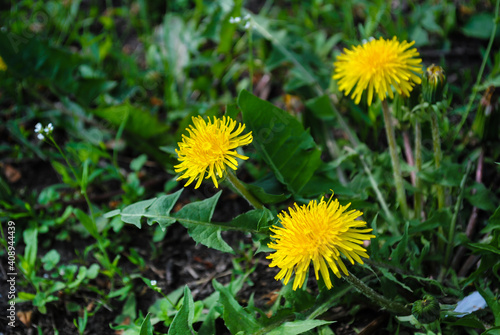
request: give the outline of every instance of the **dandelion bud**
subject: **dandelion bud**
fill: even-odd
[[[425,324],[433,322],[439,318],[440,311],[440,307],[438,301],[434,297],[430,295],[426,295],[423,300],[419,300],[414,303],[412,309],[412,313],[415,318],[420,322]]]
[[[424,74],[422,83],[423,99],[427,102],[433,104],[437,102],[442,100],[443,96],[443,89],[446,83],[446,78],[444,69],[441,67],[433,64],[429,67],[428,67]]]

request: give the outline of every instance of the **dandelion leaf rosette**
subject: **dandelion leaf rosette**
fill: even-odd
[[[321,163],[320,152],[309,132],[305,130],[300,122],[284,111],[266,101],[259,99],[244,89],[239,95],[238,104],[242,111],[244,123],[252,133],[254,137],[254,145],[263,158],[273,171],[277,179],[287,187],[289,191],[295,194],[299,193],[309,180]]]

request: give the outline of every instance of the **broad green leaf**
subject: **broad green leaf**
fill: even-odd
[[[219,301],[223,307],[223,317],[226,327],[230,330],[231,334],[236,334],[241,331],[245,334],[251,334],[260,330],[261,326],[254,316],[243,308],[236,300],[228,288],[219,283],[215,280],[212,281],[213,285],[216,291],[220,293]]]
[[[265,334],[270,335],[294,335],[301,334],[317,327],[330,324],[336,321],[314,320],[297,320],[290,322],[286,322],[282,324],[278,327]]]
[[[140,335],[153,335],[153,329],[150,318],[150,314],[149,312],[141,325],[140,331]]]
[[[146,213],[148,207],[152,205],[156,200],[158,198],[154,198],[135,203],[124,208],[121,212],[121,218],[124,222],[136,225],[139,228],[141,228],[141,216],[146,216],[147,217]],[[168,213],[164,213],[164,215],[168,215]]]
[[[233,253],[233,249],[223,240],[221,235],[222,229],[220,226],[210,224],[210,221],[222,191],[220,191],[212,197],[198,202],[191,203],[183,207],[175,216],[180,223],[187,228],[190,236],[197,242],[214,249],[226,252]]]
[[[184,291],[184,295],[182,307],[178,311],[169,328],[168,335],[179,335],[196,334],[192,326],[194,318],[194,304],[192,295],[190,290],[186,285]]]
[[[253,143],[263,158],[273,171],[277,179],[286,186],[293,193],[298,194],[312,176],[321,163],[320,152],[311,136],[295,118],[268,102],[256,97],[244,89],[239,95],[238,104],[243,114],[244,123],[252,133],[254,139]]]

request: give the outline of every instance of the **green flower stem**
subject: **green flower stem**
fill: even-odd
[[[417,119],[415,122],[415,166],[416,170],[415,179],[415,186],[417,190],[414,195],[414,215],[416,219],[420,219],[422,210],[422,191],[421,193],[422,184],[421,180],[418,174],[419,174],[422,168],[422,139],[421,124]]]
[[[436,169],[440,169],[442,157],[441,146],[439,128],[438,123],[437,116],[435,112],[431,112],[431,127],[433,143],[434,157]],[[438,210],[444,208],[445,203],[444,190],[441,185],[437,185]]]
[[[389,311],[397,315],[409,315],[411,314],[410,310],[400,303],[388,299],[379,294],[364,283],[350,272],[348,276],[343,276],[343,278],[363,294],[375,303]]]
[[[392,117],[389,110],[389,107],[386,100],[382,100],[382,107],[384,119],[387,138],[390,152],[397,195],[397,199],[402,213],[404,218],[407,219],[408,217],[408,209],[404,186],[397,149],[394,129],[392,125]]]
[[[396,220],[390,211],[386,202],[371,172],[369,167],[364,158],[364,156],[359,154],[358,157],[363,166],[364,170],[367,175],[371,185],[379,202],[381,207],[385,214],[390,224],[389,228],[392,234],[396,236],[400,236],[401,234],[399,231]],[[347,147],[346,146],[346,150],[351,153],[356,153],[356,151],[351,148]]]
[[[239,194],[249,202],[254,208],[259,209],[264,209],[263,205],[258,199],[254,197],[251,193],[229,168],[227,170],[226,168],[227,175],[227,179],[233,187],[237,190]]]
[[[450,258],[454,245],[454,236],[456,228],[456,224],[458,216],[464,195],[465,185],[467,178],[470,173],[472,165],[470,160],[466,166],[466,171],[461,181],[460,186],[460,191],[454,210],[448,234],[447,245],[444,262],[447,268],[449,263]]]
[[[91,203],[86,190],[81,183],[81,178],[79,178],[76,172],[64,153],[57,143],[51,135],[46,135],[50,141],[56,148],[62,156],[67,164],[76,180],[81,186],[81,192],[85,199],[90,212],[90,217],[95,227],[96,225],[95,219]],[[105,259],[106,265],[111,265],[111,262],[103,243],[102,238],[96,238],[98,243],[98,247],[101,251]]]

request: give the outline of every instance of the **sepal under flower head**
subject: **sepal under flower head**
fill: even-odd
[[[419,76],[422,72],[420,55],[415,48],[410,49],[414,42],[409,43],[405,41],[399,43],[395,36],[392,40],[372,39],[361,45],[354,46],[352,50],[344,49],[344,53],[338,56],[334,66],[334,73],[333,78],[338,81],[339,89],[348,95],[352,92],[351,96],[358,105],[364,92],[367,91],[367,101],[370,106],[375,94],[383,101],[387,96],[394,98],[393,87],[398,94],[409,96],[414,85],[422,83]]]
[[[206,121],[200,116],[192,118],[193,124],[187,127],[188,135],[182,135],[182,142],[178,142],[179,148],[175,150],[181,163],[173,167],[176,173],[183,173],[176,180],[188,179],[185,187],[189,185],[195,180],[197,180],[195,188],[199,187],[203,179],[211,178],[215,186],[218,187],[218,183],[217,178],[222,178],[227,166],[235,170],[239,167],[236,158],[245,160],[249,157],[238,154],[236,150],[239,146],[250,144],[253,139],[251,132],[241,135],[246,126],[225,116],[221,119],[215,117],[211,120]]]
[[[267,246],[277,251],[266,257],[272,260],[270,267],[277,267],[281,269],[274,279],[284,279],[284,285],[288,283],[293,273],[295,273],[295,278],[293,284],[293,291],[303,285],[311,262],[313,262],[316,278],[318,281],[320,272],[327,288],[331,289],[332,285],[329,272],[329,267],[337,277],[341,278],[341,272],[348,276],[348,271],[341,258],[342,255],[353,264],[357,262],[363,264],[361,257],[370,258],[362,246],[364,241],[375,237],[375,235],[367,234],[373,230],[366,227],[366,221],[357,220],[362,214],[359,210],[346,211],[350,205],[341,206],[336,198],[333,202],[333,197],[326,202],[323,197],[319,203],[315,200],[310,201],[308,205],[298,206],[295,202],[294,207],[289,208],[289,212],[284,211],[278,215],[281,225],[271,227],[273,241]]]

